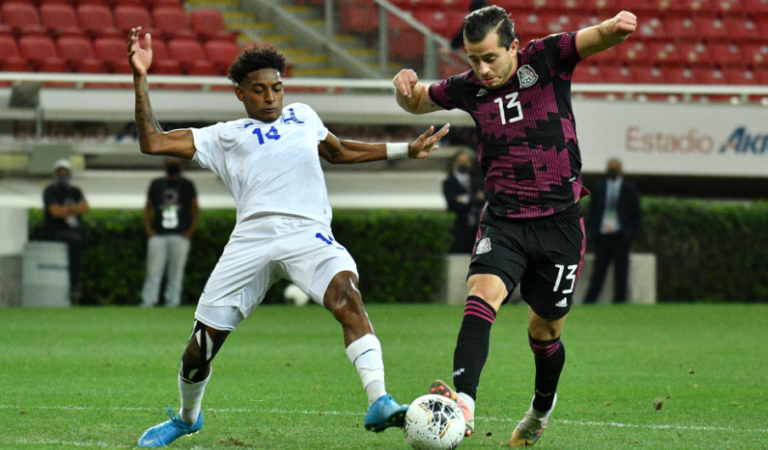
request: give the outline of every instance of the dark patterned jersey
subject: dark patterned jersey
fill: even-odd
[[[581,159],[575,131],[575,123],[571,101],[571,76],[580,58],[576,50],[575,33],[565,33],[534,40],[518,53],[518,69],[507,82],[497,90],[488,91],[472,70],[449,78],[429,87],[429,94],[433,102],[445,109],[457,108],[470,113],[475,122],[478,139],[478,157],[485,178],[485,189],[489,210],[497,216],[513,218],[531,218],[547,216],[563,210],[572,205],[582,196]]]

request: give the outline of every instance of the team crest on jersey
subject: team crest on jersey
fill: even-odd
[[[475,254],[483,254],[492,251],[490,238],[484,238],[477,242],[476,247]]]
[[[534,70],[528,65],[524,65],[518,69],[517,73],[519,80],[521,88],[528,88],[532,86],[537,82],[538,76]]]

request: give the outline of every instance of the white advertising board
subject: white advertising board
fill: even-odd
[[[584,172],[603,172],[608,159],[616,157],[622,160],[625,172],[635,174],[713,176],[768,176],[768,108],[757,106],[740,106],[704,104],[671,104],[659,102],[645,103],[618,101],[575,100],[573,104]]]

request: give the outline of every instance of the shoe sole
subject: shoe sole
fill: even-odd
[[[444,396],[452,400],[458,404],[458,399],[457,395],[453,389],[446,383],[441,380],[437,380],[433,382],[430,388],[430,393]],[[466,421],[466,429],[465,436],[471,436],[474,431],[474,419],[469,420],[471,421]]]
[[[379,433],[391,427],[395,427],[402,428],[405,420],[406,411],[402,411],[393,415],[389,418],[385,420],[383,427],[379,428],[378,429],[376,424],[365,425],[365,430],[376,432],[374,433]]]

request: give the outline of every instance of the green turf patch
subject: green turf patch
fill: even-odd
[[[766,336],[768,305],[662,305],[652,306],[609,305],[573,308],[563,338],[568,354],[554,417],[536,449],[768,449],[768,382]],[[133,448],[141,432],[167,418],[164,405],[178,406],[177,370],[193,318],[193,308],[151,309],[122,308],[0,309],[0,449],[40,449]],[[340,326],[320,307],[269,306],[260,308],[232,334],[213,363],[214,371],[203,405],[205,425],[199,434],[178,440],[170,448],[231,449],[409,449],[399,429],[376,434],[364,431],[363,422],[367,402],[358,377],[345,355]],[[454,346],[462,315],[461,308],[435,305],[371,305],[367,309],[384,348],[388,390],[402,403],[424,394],[435,377],[450,380]],[[502,448],[532,398],[534,366],[526,335],[527,308],[523,306],[503,307],[492,330],[491,350],[478,393],[476,435],[465,440],[461,448]]]

